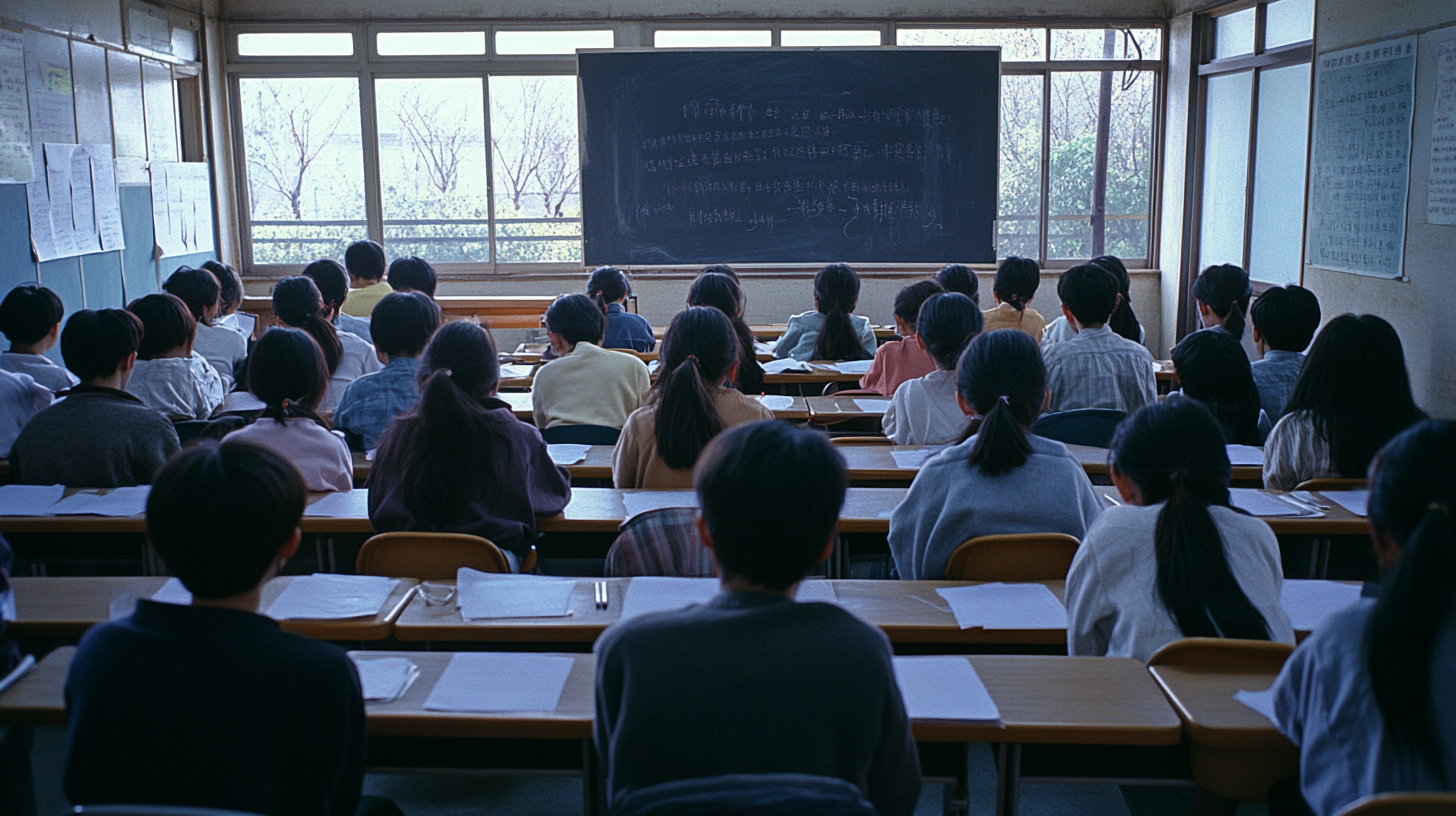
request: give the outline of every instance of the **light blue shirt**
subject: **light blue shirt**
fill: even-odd
[[[350,383],[336,407],[333,417],[335,427],[359,435],[366,451],[376,448],[380,436],[397,415],[413,407],[419,399],[419,388],[416,378],[417,359],[413,358],[397,358],[392,360],[380,371],[364,375]]]
[[[815,349],[826,318],[824,314],[817,311],[811,311],[792,316],[788,322],[785,332],[775,347],[775,356],[781,359],[790,357],[802,361],[815,360]],[[864,350],[864,359],[872,359],[875,354],[877,342],[869,320],[862,316],[850,314],[849,319]]]
[[[1282,415],[1292,394],[1305,358],[1304,353],[1270,349],[1260,360],[1251,363],[1251,369],[1259,394],[1261,407],[1272,422],[1277,422]]]
[[[340,312],[335,321],[335,325],[338,330],[354,334],[372,345],[371,319],[357,317]]]

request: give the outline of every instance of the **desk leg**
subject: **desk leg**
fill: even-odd
[[[604,816],[607,812],[605,789],[605,776],[593,740],[583,740],[582,745],[582,753],[584,812],[588,816]]]
[[[848,578],[848,549],[846,536],[842,534],[836,534],[834,547],[826,564],[826,577],[832,579]]]
[[[996,812],[997,816],[1017,816],[1019,808],[1019,799],[1021,744],[1000,744],[996,746],[998,762],[997,775],[997,793]]]

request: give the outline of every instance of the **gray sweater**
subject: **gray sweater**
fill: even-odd
[[[69,392],[66,398],[36,415],[23,429],[11,452],[11,467],[17,484],[62,484],[75,487],[105,488],[149,484],[164,462],[181,447],[173,423],[129,393],[112,389],[82,386]]]

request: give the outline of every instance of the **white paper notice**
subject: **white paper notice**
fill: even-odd
[[[24,59],[24,38],[20,33],[0,29],[0,183],[27,182],[34,178],[31,131],[27,98]]]
[[[513,653],[456,653],[424,703],[425,710],[492,712],[554,712],[575,661],[572,657]]]
[[[1317,512],[1297,505],[1274,495],[1252,488],[1231,488],[1230,493],[1230,505],[1258,517],[1309,516],[1319,515]]]
[[[860,360],[858,361],[844,361],[835,363],[834,368],[838,371],[845,374],[860,375],[862,376],[868,373],[873,361],[871,360]]]
[[[89,145],[96,223],[102,249],[108,251],[119,250],[125,247],[124,236],[115,176],[115,165],[109,145]]]
[[[830,581],[821,579],[805,579],[798,585],[795,601],[802,603],[812,602],[837,603],[837,596]]]
[[[354,662],[360,679],[364,700],[374,702],[392,702],[404,694],[420,673],[418,666],[407,658],[399,657],[369,658],[367,653],[350,652],[349,656]]]
[[[25,184],[32,247],[37,260],[42,261],[51,260],[59,257],[50,220],[50,206],[46,180],[43,169],[36,180]]]
[[[144,514],[150,486],[112,488],[105,495],[90,491],[78,492],[58,502],[51,508],[50,513],[54,515],[97,515],[113,517],[123,517],[138,516]]]
[[[329,574],[315,574],[296,578],[289,583],[269,607],[266,614],[277,620],[301,619],[324,620],[370,617],[376,616],[400,580],[385,577]]]
[[[810,372],[814,369],[809,363],[789,358],[771,360],[761,366],[766,374],[776,374],[788,372]]]
[[[930,720],[989,723],[1001,723],[999,711],[973,667],[964,656],[914,656],[893,658],[894,673],[909,717],[913,720]]]
[[[1354,604],[1360,599],[1362,588],[1360,584],[1350,584],[1324,580],[1307,580],[1285,579],[1281,589],[1281,605],[1289,616],[1294,629],[1298,631],[1316,631],[1330,615]]]
[[[79,253],[72,216],[71,175],[70,154],[75,145],[46,143],[44,147],[45,163],[45,177],[48,193],[50,227],[57,257],[73,256]]]
[[[1229,444],[1225,446],[1231,466],[1262,466],[1264,459],[1263,449],[1259,447],[1237,444]]]
[[[500,366],[500,378],[523,379],[532,377],[534,366],[523,364],[509,364]]]
[[[715,578],[691,578],[648,576],[630,578],[621,613],[622,620],[639,615],[653,612],[676,610],[707,601],[719,592],[719,580]]]
[[[576,579],[518,575],[489,574],[466,568],[460,568],[457,573],[458,601],[461,617],[466,620],[506,618],[564,617],[571,614],[570,600],[576,585]]]
[[[571,465],[582,461],[586,458],[591,446],[575,444],[548,444],[548,453],[555,464],[560,465]]]
[[[1263,716],[1277,727],[1278,723],[1274,706],[1275,692],[1272,688],[1261,691],[1255,691],[1239,690],[1234,695],[1234,699]]]
[[[0,486],[0,516],[42,516],[51,514],[51,507],[63,497],[66,489],[63,485],[13,485]]]
[[[304,516],[309,517],[344,518],[368,518],[368,490],[351,490],[346,492],[328,493],[305,508]]]
[[[98,252],[102,250],[95,214],[95,204],[91,168],[90,150],[86,146],[76,145],[70,149],[70,185],[71,213],[74,236],[78,252],[83,254]]]
[[[698,506],[696,492],[689,490],[680,491],[648,491],[628,492],[622,494],[625,511],[624,523],[642,513],[663,508],[694,508]]]
[[[213,250],[211,195],[207,164],[200,162],[164,162],[152,161],[151,166],[151,188],[156,249],[160,256],[192,254]]]
[[[192,601],[192,594],[186,588],[179,579],[174,577],[170,579],[150,597],[152,601],[180,605],[190,605]]]
[[[901,469],[919,469],[933,455],[940,450],[927,448],[914,450],[892,450],[890,453],[897,467]]]
[[[853,400],[859,411],[866,413],[882,414],[886,412],[891,403],[891,400],[885,399],[867,399],[859,398]]]
[[[1456,224],[1456,37],[1439,43],[1436,64],[1436,87],[1431,138],[1430,166],[1427,197],[1427,223],[1449,225]]]
[[[1066,611],[1062,604],[1045,585],[1038,583],[990,583],[978,585],[936,589],[937,593],[948,602],[960,628],[1011,629],[1065,629],[1067,625]]]
[[[760,395],[757,398],[763,406],[771,411],[782,411],[789,410],[793,405],[793,397],[784,395]]]
[[[1354,490],[1332,491],[1320,491],[1320,495],[1356,515],[1363,517],[1368,516],[1368,507],[1369,489],[1355,489]]]

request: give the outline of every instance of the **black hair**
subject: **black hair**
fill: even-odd
[[[196,598],[215,600],[239,595],[256,587],[299,527],[307,496],[304,480],[294,465],[270,449],[247,443],[219,445],[209,441],[194,445],[172,457],[155,476],[146,503],[147,539],[169,569]]]
[[[1255,446],[1260,444],[1258,424],[1260,398],[1247,355],[1240,343],[1226,332],[1206,328],[1188,335],[1173,348],[1171,356],[1184,394],[1204,404],[1221,424],[1227,442]]]
[[[60,339],[62,357],[67,369],[84,382],[114,374],[122,360],[138,350],[144,333],[143,323],[134,313],[120,309],[105,309],[100,311],[86,310],[78,311],[67,320]]]
[[[845,498],[847,481],[844,461],[823,434],[797,428],[774,419],[742,424],[721,434],[708,448],[693,481],[702,515],[713,541],[714,551],[722,576],[740,578],[756,586],[782,591],[803,578],[820,560],[832,535]]]
[[[935,279],[948,292],[960,293],[971,299],[973,303],[979,304],[979,283],[976,274],[968,266],[961,264],[947,264],[936,274]]]
[[[609,305],[631,295],[630,282],[625,273],[612,266],[597,267],[590,275],[586,287],[586,294],[594,300],[605,314]]]
[[[1236,339],[1242,339],[1252,291],[1249,275],[1243,268],[1230,264],[1207,266],[1194,281],[1191,291],[1194,297],[1224,321],[1221,327]]]
[[[275,316],[284,324],[307,331],[318,344],[324,356],[326,368],[331,377],[338,368],[343,350],[337,331],[328,319],[323,299],[313,280],[308,277],[297,276],[284,278],[275,285],[272,295],[272,306]]]
[[[737,273],[731,266],[724,264],[711,264],[704,267],[699,274],[701,275],[712,274],[720,274],[725,275],[731,278],[737,283],[739,280]]]
[[[377,281],[384,277],[386,268],[386,258],[383,246],[368,239],[352,242],[346,249],[344,255],[344,264],[349,275],[357,279]]]
[[[1381,451],[1372,469],[1369,516],[1372,527],[1401,545],[1400,559],[1382,581],[1382,590],[1365,630],[1365,665],[1384,724],[1387,744],[1398,755],[1409,756],[1424,764],[1448,790],[1452,780],[1446,778],[1446,763],[1439,733],[1431,680],[1434,651],[1456,596],[1456,534],[1451,513],[1456,500],[1456,421],[1425,421],[1399,434]]]
[[[916,321],[917,332],[927,351],[941,369],[955,369],[957,358],[974,336],[980,333],[984,324],[983,315],[975,303],[961,293],[949,292],[930,297],[922,305]]]
[[[206,308],[219,304],[221,288],[218,280],[211,271],[183,266],[174,271],[163,284],[163,290],[180,298],[199,323],[206,322]]]
[[[687,298],[687,306],[705,306],[717,308],[727,316],[732,324],[739,345],[740,363],[734,385],[743,393],[753,395],[762,393],[764,371],[758,362],[755,347],[756,339],[743,318],[744,298],[740,285],[734,277],[722,273],[704,271],[690,286]]]
[[[330,312],[336,312],[342,305],[349,291],[347,272],[341,264],[331,259],[319,259],[305,266],[302,274],[314,281],[326,308]]]
[[[935,279],[927,279],[910,284],[900,289],[894,298],[893,312],[914,334],[921,306],[931,297],[946,291]]]
[[[1057,289],[1058,297],[1083,327],[1104,325],[1107,321],[1118,301],[1118,286],[1115,276],[1103,267],[1091,264],[1083,264],[1069,269],[1059,278]]]
[[[220,289],[219,300],[219,307],[220,313],[225,313],[241,304],[244,296],[244,291],[241,279],[237,272],[229,265],[213,260],[202,263],[202,268],[214,274],[218,281]]]
[[[1003,329],[979,335],[973,339],[957,364],[957,385],[959,394],[976,410],[977,418],[971,420],[959,441],[977,437],[967,460],[987,475],[997,475],[1015,470],[1025,463],[1033,451],[1029,438],[1030,428],[1040,414],[1046,395],[1047,374],[1037,342],[1019,329]]]
[[[1142,331],[1132,306],[1130,291],[1130,277],[1122,260],[1116,256],[1104,255],[1093,259],[1089,263],[1100,266],[1113,274],[1117,281],[1120,298],[1108,320],[1108,327],[1116,334],[1124,338],[1140,343]]]
[[[1414,403],[1401,340],[1393,327],[1379,316],[1346,314],[1334,318],[1318,334],[1302,367],[1286,408],[1286,415],[1300,410],[1309,412],[1315,432],[1328,443],[1331,465],[1341,478],[1363,478],[1376,452],[1399,432],[1427,417]]]
[[[434,300],[419,292],[391,292],[379,300],[371,314],[371,335],[375,348],[390,356],[416,357],[420,354],[441,323],[441,310]]]
[[[717,409],[715,396],[719,385],[739,358],[739,344],[729,319],[718,309],[710,307],[690,307],[674,316],[667,327],[660,351],[661,367],[650,398],[656,403],[654,423],[657,454],[668,467],[675,469],[691,468],[709,442],[724,429],[725,424]]]
[[[247,390],[266,405],[262,416],[281,422],[289,418],[309,418],[327,429],[331,426],[315,413],[330,383],[322,353],[315,339],[303,329],[276,327],[265,332],[254,345],[245,365]]]
[[[195,336],[197,322],[181,299],[168,293],[155,293],[135,299],[126,308],[139,318],[144,328],[138,351],[139,358],[145,360],[153,359],[189,343]]]
[[[1248,312],[1253,324],[1270,348],[1284,351],[1303,352],[1308,348],[1320,324],[1321,312],[1319,301],[1312,291],[1296,285],[1269,288],[1254,300]]]
[[[1156,566],[1156,595],[1185,637],[1217,637],[1262,640],[1271,639],[1267,622],[1245,593],[1232,573],[1218,527],[1209,511],[1209,506],[1229,507],[1230,464],[1218,422],[1206,408],[1195,400],[1174,396],[1164,402],[1147,404],[1118,426],[1112,443],[1111,466],[1138,486],[1144,506],[1165,502],[1157,517],[1154,535]]]
[[[857,304],[860,287],[859,277],[850,266],[840,263],[825,266],[814,278],[814,293],[817,311],[826,316],[818,336],[813,357],[820,360],[855,360],[866,359],[867,355],[850,319],[850,315]]]
[[[993,294],[1002,302],[1010,305],[1019,312],[1024,310],[1027,302],[1032,299],[1040,284],[1040,267],[1035,260],[1019,256],[1010,256],[1000,261],[993,284]]]
[[[555,299],[544,314],[547,330],[560,335],[566,342],[573,345],[584,342],[600,345],[607,325],[604,313],[592,299],[580,294],[566,294]]]
[[[395,291],[418,291],[432,298],[435,296],[438,279],[436,271],[427,261],[417,256],[398,257],[391,263],[387,273],[387,282]]]
[[[484,404],[499,383],[500,370],[495,344],[487,329],[464,320],[447,323],[435,333],[421,356],[416,374],[421,383],[421,397],[415,406],[397,417],[380,437],[374,472],[395,473],[402,488],[404,505],[425,531],[450,530],[469,515],[472,502],[496,502],[509,473],[523,473],[525,463],[515,462],[507,431]]]
[[[32,345],[44,338],[61,320],[64,314],[63,303],[57,294],[49,289],[30,282],[14,287],[0,303],[0,330],[12,344]]]

